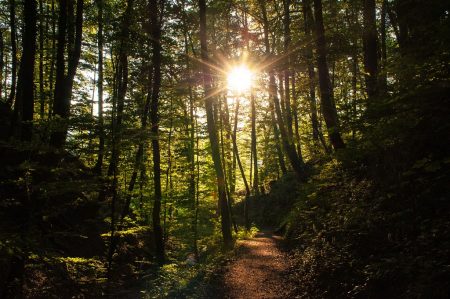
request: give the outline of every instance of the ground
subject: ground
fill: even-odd
[[[279,247],[281,238],[269,232],[260,232],[252,239],[241,241],[238,254],[235,260],[228,265],[224,276],[225,298],[289,298],[289,292],[292,288],[286,278],[289,267],[288,259]]]

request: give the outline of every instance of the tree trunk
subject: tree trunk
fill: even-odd
[[[363,41],[364,61],[365,75],[366,91],[370,102],[373,97],[377,95],[378,65],[377,49],[378,47],[377,37],[376,20],[376,9],[375,0],[364,0],[364,6],[363,10],[364,26]]]
[[[3,87],[3,71],[5,63],[4,60],[4,47],[3,32],[4,31],[0,30],[0,100],[1,102]],[[5,88],[6,90],[6,85]]]
[[[387,5],[387,0],[383,0],[382,4],[381,13],[381,27],[380,31],[381,37],[381,69],[380,88],[384,94],[387,92],[387,52],[386,39],[387,35],[386,30]]]
[[[145,167],[143,159],[144,157],[145,145],[143,140],[141,140],[138,145],[138,148],[136,153],[133,171],[130,180],[128,188],[128,194],[121,216],[121,221],[129,214],[130,210],[129,210],[131,202],[132,197],[131,193],[133,192],[138,175],[138,171],[142,171],[143,167]],[[147,127],[148,113],[149,115],[151,96],[151,89],[150,87],[144,104],[143,111],[141,117],[141,130],[142,134],[145,134]],[[148,78],[149,85],[151,85],[152,79],[152,72],[153,68],[149,67],[149,80]],[[169,146],[170,148],[170,141]]]
[[[61,149],[64,146],[67,135],[68,125],[68,121],[70,114],[70,108],[72,93],[73,83],[81,53],[81,46],[83,22],[83,18],[84,0],[77,0],[76,9],[76,18],[74,15],[73,6],[73,0],[61,0],[58,24],[58,36],[55,91],[53,103],[53,115],[60,117],[61,125],[51,133],[50,143],[53,147]],[[67,69],[67,74],[65,74],[65,61],[64,54],[66,46],[68,54]],[[72,21],[75,17],[75,22]]]
[[[308,0],[303,0],[302,3],[303,8],[304,28],[307,44],[305,48],[305,55],[307,64],[309,83],[308,81],[309,91],[309,98],[311,114],[311,122],[313,134],[313,140],[318,142],[319,138],[319,132],[317,112],[316,98],[315,91],[315,72],[313,62],[313,53],[312,46],[309,44],[313,42],[311,34],[312,28],[312,15],[311,8],[310,4]]]
[[[5,64],[4,79],[3,85],[4,87],[4,95],[5,101],[7,101],[8,95],[7,84],[8,72],[8,68],[6,67],[9,63],[8,59],[8,55],[6,53],[5,58],[4,66]]]
[[[151,100],[150,118],[151,124],[153,160],[154,184],[154,203],[152,215],[152,219],[156,253],[156,258],[160,264],[164,263],[165,256],[163,232],[160,221],[161,203],[162,199],[161,184],[160,148],[159,139],[159,117],[158,112],[159,100],[159,96],[161,84],[161,52],[162,48],[161,44],[162,8],[164,1],[158,10],[158,0],[149,0],[150,18],[152,29],[151,39],[152,49],[153,81]]]
[[[203,81],[205,92],[205,105],[206,111],[208,132],[211,145],[212,156],[214,164],[217,180],[219,199],[219,205],[221,216],[221,227],[224,243],[226,247],[232,247],[232,239],[229,213],[226,195],[224,171],[223,170],[221,161],[219,144],[213,110],[214,98],[212,87],[212,79],[209,67],[207,65],[209,60],[208,56],[207,43],[206,20],[206,0],[199,0],[200,33],[201,51]]]
[[[116,109],[115,118],[113,121],[113,127],[116,132],[115,137],[117,139],[113,144],[110,161],[108,169],[108,176],[111,176],[118,164],[120,148],[119,148],[122,132],[122,125],[124,106],[128,85],[128,52],[130,45],[129,37],[130,33],[130,26],[134,1],[132,0],[127,0],[127,7],[123,15],[121,33],[119,44],[118,62],[116,68],[116,85],[117,87],[116,92],[113,96],[116,100]]]
[[[281,170],[283,174],[287,173],[284,157],[282,150],[280,146],[280,135],[278,127],[275,116],[275,111],[274,105],[272,101],[269,102],[269,107],[271,115],[271,121],[274,133],[274,138],[278,160],[279,165]]]
[[[14,102],[16,92],[17,58],[17,50],[16,25],[15,18],[16,14],[15,1],[17,0],[9,0],[10,26],[11,51],[11,80],[10,93],[7,102],[9,106],[12,106]]]
[[[44,77],[44,64],[43,66],[44,60],[44,19],[43,0],[39,0],[39,91],[40,107],[39,112],[40,110],[40,119],[43,120],[45,112],[45,100]]]
[[[34,73],[36,46],[37,5],[35,0],[24,0],[24,18],[23,41],[23,51],[20,66],[18,79],[16,99],[14,105],[14,109],[12,125],[16,127],[17,130],[19,130],[21,139],[26,141],[30,141],[32,137],[32,125],[34,110]]]
[[[187,154],[187,158],[189,173],[189,186],[188,190],[190,203],[192,203],[194,214],[192,225],[193,239],[193,250],[196,257],[198,260],[198,229],[197,225],[198,215],[197,185],[196,178],[196,160],[195,162],[196,142],[195,136],[196,130],[195,100],[192,87],[189,83],[188,90],[189,104],[187,109],[188,111],[188,117],[186,125],[186,135],[188,151]],[[183,27],[185,58],[186,73],[189,80],[192,77],[191,68],[188,38],[188,24],[186,14],[183,14],[182,19],[183,23]],[[185,3],[183,0],[182,4],[183,13],[185,10]]]
[[[292,111],[291,106],[290,83],[290,78],[291,74],[290,69],[291,60],[290,49],[291,38],[290,23],[290,4],[291,0],[283,0],[284,16],[283,22],[284,28],[284,55],[286,56],[285,60],[284,71],[284,95],[285,119],[287,128],[287,132],[290,139],[290,143],[293,143],[293,132]]]
[[[259,195],[259,184],[258,163],[257,146],[256,125],[256,112],[255,97],[252,92],[251,97],[251,148],[253,155],[253,171],[254,169],[253,178],[253,189],[254,195]]]
[[[269,96],[271,97],[271,101],[273,101],[275,113],[277,118],[278,126],[281,134],[281,138],[284,150],[289,159],[291,165],[293,169],[299,178],[304,178],[304,172],[303,161],[299,159],[299,157],[293,144],[289,142],[289,137],[284,124],[283,118],[283,114],[281,110],[280,102],[277,96],[277,89],[275,80],[275,76],[273,70],[269,69]],[[265,47],[266,55],[270,55],[269,32],[269,24],[268,20],[264,1],[261,0],[259,1],[262,12],[264,32]],[[276,135],[277,130],[274,130]],[[282,85],[283,81],[280,81]]]
[[[244,203],[244,220],[246,230],[250,229],[249,215],[248,210],[249,212],[248,200],[250,196],[250,188],[241,162],[237,145],[236,137],[238,121],[238,120],[239,107],[240,103],[238,98],[236,101],[235,115],[234,120],[234,128],[232,136],[233,145],[233,149],[237,162],[240,171],[244,184],[246,192]]]
[[[55,5],[55,0],[52,0],[51,4],[52,26],[52,39],[51,54],[50,61],[49,82],[49,95],[50,99],[54,99],[54,78],[55,66],[56,58],[55,60],[56,50],[56,42],[55,35],[56,37]],[[48,116],[49,120],[52,116],[53,106],[52,100],[50,100],[49,103],[49,109]]]
[[[112,117],[111,131],[112,135],[111,156],[107,174],[109,176],[113,176],[112,190],[111,213],[111,230],[108,257],[108,272],[109,274],[112,266],[112,260],[118,238],[115,236],[116,226],[116,204],[118,196],[118,181],[117,177],[118,171],[118,165],[119,149],[122,131],[122,124],[124,104],[128,83],[128,59],[127,52],[129,45],[129,27],[131,20],[131,14],[133,6],[133,0],[127,0],[127,7],[123,15],[121,33],[119,45],[118,62],[117,62],[113,87],[112,104],[112,109],[111,113]],[[99,201],[103,201],[106,195],[106,190],[101,190],[99,196]]]
[[[280,144],[280,140],[279,131],[276,120],[275,115],[274,106],[273,102],[269,99],[269,107],[271,114],[271,120],[273,128],[275,144],[278,158],[278,162],[280,167],[283,174],[287,174],[286,164],[285,166],[284,156]],[[271,56],[270,50],[269,35],[269,27],[265,3],[264,1],[260,0],[259,3],[262,11],[263,23],[264,36],[264,40],[266,55]]]
[[[60,0],[59,6],[58,29],[57,43],[56,56],[56,64],[55,87],[54,94],[53,103],[52,107],[54,116],[58,116],[64,119],[68,117],[68,113],[65,108],[64,97],[65,65],[65,53],[66,41],[67,19],[67,8],[68,0]],[[61,136],[61,131],[57,135],[54,131],[51,136],[50,143],[55,146],[62,147],[63,143],[61,139],[65,139],[65,135]]]
[[[322,0],[314,0],[315,25],[317,56],[317,63],[319,75],[319,84],[321,95],[321,106],[322,112],[327,128],[330,141],[336,151],[337,150],[346,147],[341,137],[339,128],[338,119],[329,73],[326,55],[326,44],[322,11]]]
[[[299,110],[296,89],[295,72],[293,72],[292,75],[292,81],[291,79],[292,85],[292,95],[294,107],[293,110],[294,125],[294,129],[295,137],[297,145],[297,152],[300,159],[303,160],[303,158],[301,146],[301,141],[300,134],[299,125],[298,108]]]
[[[228,140],[225,143],[224,136],[224,127],[226,122],[225,119],[225,115],[222,103],[219,99],[219,106],[218,104],[220,119],[220,136],[221,152],[223,159],[222,165],[224,173],[225,181],[225,185],[227,197],[227,201],[230,214],[230,217],[235,233],[238,233],[238,228],[232,210],[233,200],[229,185],[229,176],[227,173],[227,159],[226,155],[225,150]],[[226,99],[224,105],[227,105]]]
[[[97,84],[98,94],[98,128],[99,144],[97,160],[95,167],[97,173],[101,174],[102,170],[104,155],[105,138],[104,129],[103,103],[103,82],[104,78],[103,73],[103,0],[97,0],[98,14],[98,33],[97,37],[98,51],[98,80]]]

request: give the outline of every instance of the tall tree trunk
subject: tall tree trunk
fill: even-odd
[[[274,73],[272,69],[269,69],[269,96],[271,97],[271,101],[273,101],[275,113],[277,118],[278,125],[284,150],[289,159],[291,165],[293,169],[299,178],[304,178],[304,172],[303,161],[299,157],[295,148],[295,145],[289,142],[289,137],[284,124],[283,115],[281,108],[280,102],[277,96],[277,90]],[[270,56],[269,31],[269,24],[265,5],[265,1],[260,0],[259,3],[262,11],[262,15],[264,31],[265,48],[266,54]],[[274,130],[275,134],[278,130]],[[283,81],[280,81],[282,85]]]
[[[316,98],[315,91],[315,72],[313,62],[313,53],[312,46],[310,45],[313,41],[311,34],[312,28],[312,14],[310,5],[309,0],[302,0],[303,11],[304,25],[304,30],[306,38],[307,45],[305,48],[305,55],[307,63],[308,73],[309,83],[308,81],[309,91],[309,98],[311,114],[311,119],[313,135],[313,140],[318,141],[319,139],[319,132],[317,112]]]
[[[84,0],[77,0],[76,7],[76,16],[74,16],[73,3],[74,0],[60,0],[60,8],[58,26],[58,42],[57,51],[55,93],[53,103],[53,114],[61,119],[61,125],[53,131],[50,140],[50,144],[57,148],[63,148],[66,139],[68,127],[68,121],[70,114],[70,107],[72,95],[72,91],[74,79],[81,54],[81,46],[83,22],[83,18]],[[67,69],[67,74],[65,74],[65,62],[64,53],[66,46],[68,54]],[[67,37],[67,46],[66,43],[66,35]],[[75,17],[75,22],[72,21]]]
[[[52,0],[51,5],[51,15],[52,17],[51,21],[52,25],[52,39],[51,54],[50,61],[49,82],[49,91],[50,99],[54,98],[54,76],[56,59],[55,58],[57,50],[56,47],[56,38],[55,40],[56,32],[56,27],[55,6],[55,0]],[[52,101],[50,100],[49,103],[49,109],[48,116],[49,120],[52,117],[53,105]]]
[[[158,10],[158,0],[149,0],[150,17],[150,21],[152,25],[151,43],[153,48],[152,51],[153,78],[153,82],[151,98],[151,107],[150,112],[152,140],[154,183],[154,202],[152,218],[154,237],[155,241],[156,257],[160,264],[164,263],[165,256],[163,232],[160,221],[161,203],[162,199],[161,184],[160,148],[159,139],[159,117],[158,112],[159,100],[159,96],[161,84],[161,52],[162,48],[161,43],[161,34],[163,2],[161,6]]]
[[[170,101],[169,116],[169,129],[167,145],[167,155],[168,157],[167,162],[166,177],[165,196],[163,212],[163,227],[162,225],[163,233],[163,241],[165,245],[167,241],[169,233],[169,223],[167,223],[167,203],[169,202],[170,211],[171,209],[173,192],[172,167],[173,160],[172,155],[172,147],[173,123],[173,100],[171,97]],[[168,218],[171,220],[171,217]]]
[[[273,100],[269,100],[269,107],[271,114],[271,120],[273,128],[275,144],[278,158],[278,162],[280,167],[283,174],[287,174],[286,164],[285,166],[284,156],[280,144],[280,140],[279,131],[276,120],[275,115]],[[267,13],[266,9],[265,2],[261,0],[259,0],[259,4],[261,8],[263,20],[264,40],[266,54],[270,57],[271,53],[270,53],[269,30],[269,25],[267,17]]]
[[[236,134],[237,134],[238,116],[240,103],[238,98],[236,101],[235,115],[234,120],[234,129],[232,134],[233,148],[233,149],[237,162],[245,187],[246,193],[244,201],[244,220],[246,230],[250,229],[249,215],[248,210],[249,212],[249,206],[250,188],[241,162],[237,145]]]
[[[290,50],[291,36],[290,25],[291,21],[290,14],[290,6],[291,0],[283,0],[284,16],[283,22],[284,28],[284,53],[285,57],[284,74],[284,93],[285,119],[287,128],[287,132],[291,143],[293,143],[293,131],[292,112],[291,105],[290,82],[291,70],[290,66],[291,62],[291,55],[289,54]]]
[[[19,130],[21,139],[26,141],[30,141],[32,137],[32,124],[34,112],[34,73],[36,46],[36,40],[37,34],[36,30],[37,18],[37,6],[35,0],[24,0],[24,18],[23,41],[23,51],[20,65],[16,98],[14,105],[14,112],[12,124],[14,126]]]
[[[321,143],[326,152],[330,151],[329,147],[325,141],[318,119],[316,96],[316,74],[314,69],[313,56],[313,51],[312,44],[314,41],[312,35],[313,34],[314,22],[313,15],[311,7],[310,0],[302,0],[304,23],[304,29],[307,40],[308,45],[305,49],[305,55],[307,63],[308,72],[308,76],[309,82],[308,81],[309,91],[309,99],[311,114],[311,122],[313,134],[313,140],[317,142],[319,139]]]
[[[141,171],[145,167],[143,159],[144,158],[145,144],[143,139],[139,142],[137,151],[135,156],[135,160],[133,170],[128,187],[128,195],[121,214],[121,221],[129,214],[130,210],[130,206],[132,197],[131,193],[133,192],[139,171]],[[141,131],[144,135],[147,128],[147,122],[150,108],[151,94],[151,88],[149,88],[141,116]],[[152,67],[149,67],[149,73],[148,84],[151,85],[152,79]],[[169,149],[170,147],[170,140],[169,142]]]
[[[250,176],[250,180],[252,180],[252,173],[253,175],[253,191],[254,195],[259,195],[259,183],[258,162],[257,145],[256,122],[256,106],[254,92],[252,88],[250,90],[251,121],[251,155]],[[244,21],[245,33],[244,37],[247,52],[249,53],[251,52],[249,35],[247,12],[246,10],[244,13]]]
[[[386,36],[387,38],[386,32],[386,28],[387,6],[387,0],[383,0],[382,4],[381,13],[381,26],[380,30],[381,38],[381,68],[380,89],[381,89],[383,93],[387,92],[387,55]]]
[[[8,66],[7,68],[9,62],[8,60],[8,56],[6,53],[5,57],[5,61],[4,64],[5,68],[4,75],[4,80],[3,84],[4,88],[4,97],[7,102],[8,94],[7,86],[8,70]]]
[[[215,97],[214,98],[212,87],[212,78],[208,65],[209,60],[208,56],[207,43],[206,18],[206,0],[199,0],[200,33],[201,51],[203,81],[205,92],[205,104],[207,119],[208,132],[211,145],[212,156],[214,164],[217,180],[219,199],[219,205],[221,216],[221,227],[223,239],[225,246],[228,247],[232,246],[232,238],[229,213],[226,194],[224,173],[221,161],[219,144],[216,127],[214,116],[213,106]]]
[[[17,52],[16,23],[15,19],[16,13],[16,8],[15,0],[9,0],[10,26],[11,51],[11,81],[10,92],[7,104],[12,107],[14,101],[16,92],[17,68]]]
[[[60,0],[59,3],[58,31],[57,41],[56,58],[56,65],[55,86],[53,102],[52,108],[54,109],[52,113],[56,116],[57,115],[62,118],[67,118],[69,114],[65,111],[64,98],[65,64],[66,31],[67,29],[67,8],[68,0]],[[61,139],[65,136],[60,137],[61,133],[55,136],[53,132],[50,138],[54,139],[50,141],[55,146],[62,147],[62,143]]]
[[[196,127],[195,102],[192,86],[189,83],[188,90],[189,104],[187,109],[186,138],[188,140],[187,145],[188,149],[187,158],[189,173],[189,186],[188,190],[189,196],[189,201],[192,203],[194,214],[192,225],[193,239],[193,250],[196,258],[198,259],[198,229],[197,225],[198,217],[198,202],[197,198],[196,165],[195,157],[196,151],[196,141],[195,137]],[[185,53],[185,71],[189,80],[190,80],[192,75],[191,71],[190,54],[189,47],[188,24],[186,15],[184,12],[182,16],[183,26],[184,47]],[[182,11],[185,12],[185,1],[182,1]]]
[[[278,163],[283,174],[287,174],[287,171],[282,150],[280,146],[280,135],[278,126],[276,121],[274,105],[272,101],[269,101],[269,107],[271,115],[271,121],[274,133],[274,138],[278,159]]]
[[[253,191],[255,195],[259,195],[259,182],[258,163],[257,146],[256,125],[256,112],[255,97],[252,92],[251,97],[251,148],[253,155],[253,171],[254,169],[253,178]]]
[[[4,47],[3,32],[4,31],[0,30],[0,100],[1,102],[3,87],[3,71],[5,63],[4,60]],[[5,88],[6,90],[6,85]]]
[[[198,260],[198,226],[199,204],[199,200],[200,190],[199,185],[200,181],[200,177],[199,146],[199,135],[197,132],[196,141],[196,179],[195,190],[196,188],[195,197],[195,205],[194,224],[193,222],[194,230],[194,250],[197,258]],[[198,129],[197,114],[195,110],[195,128],[198,133]]]
[[[327,61],[325,33],[324,30],[322,8],[322,0],[314,0],[315,25],[317,56],[317,63],[319,75],[319,84],[321,95],[321,106],[322,112],[327,128],[330,141],[336,151],[337,150],[346,147],[341,137],[338,121],[338,118],[333,94],[333,90],[330,79]]]
[[[299,109],[298,105],[298,101],[296,91],[295,71],[294,70],[291,77],[293,79],[291,80],[292,86],[292,94],[294,109],[293,107],[294,128],[295,137],[297,145],[297,152],[298,154],[300,159],[303,160],[303,158],[301,146],[301,140],[300,135],[299,124],[298,109]]]
[[[39,91],[40,107],[39,112],[40,110],[40,120],[44,119],[45,109],[45,100],[44,77],[44,64],[43,66],[44,60],[44,19],[43,0],[39,0]]]
[[[366,91],[370,101],[373,97],[377,95],[378,67],[378,61],[377,52],[378,44],[377,40],[376,17],[376,9],[375,0],[363,0],[364,2],[363,14],[364,22],[363,44],[364,56],[365,78],[366,87]]]
[[[116,140],[113,144],[110,161],[108,169],[108,176],[111,176],[118,164],[120,148],[119,147],[122,136],[122,126],[124,107],[125,99],[128,87],[128,53],[130,45],[129,34],[134,1],[132,0],[127,0],[127,7],[122,17],[121,34],[119,44],[118,59],[116,69],[116,92],[113,96],[116,100],[115,118],[113,122],[113,127],[115,127],[116,132],[115,136]]]
[[[235,233],[238,233],[238,229],[233,213],[232,209],[233,201],[232,195],[230,191],[229,184],[229,180],[230,176],[227,173],[227,157],[225,152],[225,148],[228,142],[224,140],[224,129],[226,121],[225,120],[226,115],[223,110],[223,106],[228,104],[225,99],[225,105],[222,105],[222,101],[220,99],[218,107],[220,118],[220,136],[221,152],[223,159],[223,166],[225,181],[225,185],[227,197],[227,201],[230,214],[230,217]]]
[[[103,82],[104,78],[103,73],[103,0],[97,0],[98,16],[98,32],[97,36],[98,54],[98,80],[97,84],[98,98],[98,127],[99,145],[98,150],[97,161],[95,167],[96,172],[100,174],[102,170],[104,155],[105,138],[104,129],[103,103]]]
[[[131,20],[131,15],[133,7],[133,0],[128,0],[126,9],[122,17],[121,32],[119,44],[118,63],[112,67],[115,71],[112,100],[112,112],[111,110],[112,119],[111,130],[112,134],[111,156],[107,172],[108,176],[113,176],[113,180],[111,188],[113,196],[111,202],[111,228],[110,241],[108,255],[108,274],[111,271],[113,256],[116,247],[117,239],[115,234],[116,230],[116,205],[118,198],[118,181],[117,177],[118,173],[119,151],[122,132],[122,124],[124,104],[126,94],[128,85],[128,58],[127,53],[129,45],[129,28]],[[106,190],[101,190],[99,196],[99,201],[103,201],[106,195]]]

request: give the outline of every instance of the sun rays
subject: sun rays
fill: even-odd
[[[249,67],[243,64],[232,68],[227,75],[227,87],[228,91],[234,94],[241,94],[250,90],[252,85],[253,78],[253,74]]]

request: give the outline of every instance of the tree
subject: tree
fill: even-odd
[[[162,12],[164,1],[158,6],[157,0],[150,0],[149,2],[150,20],[152,28],[151,33],[153,76],[153,84],[151,94],[150,116],[151,122],[152,141],[154,182],[154,203],[152,215],[154,238],[155,238],[156,256],[159,262],[163,263],[165,259],[163,232],[160,221],[160,214],[162,197],[161,186],[160,146],[159,141],[159,118],[158,114],[159,98],[161,83],[161,38]]]
[[[11,106],[14,102],[16,91],[16,84],[17,76],[16,78],[17,70],[17,53],[16,22],[16,0],[9,0],[10,25],[10,29],[11,51],[11,82],[10,93],[8,99],[8,104]]]
[[[319,76],[319,84],[321,96],[321,106],[322,112],[327,128],[330,141],[334,149],[336,150],[346,147],[341,137],[336,108],[334,100],[333,90],[330,79],[327,60],[325,35],[322,10],[322,0],[314,0],[315,29],[315,33],[317,56],[317,64]]]
[[[76,5],[76,16],[74,13],[74,0],[60,0],[58,24],[58,28],[56,66],[56,71],[55,88],[53,102],[53,116],[59,118],[58,121],[61,121],[61,125],[56,127],[51,134],[50,143],[53,147],[61,149],[64,146],[68,129],[68,121],[70,114],[70,108],[72,93],[73,83],[81,53],[81,47],[83,23],[83,18],[84,0],[77,0]],[[65,51],[67,47],[67,75],[66,72]]]
[[[1,100],[3,89],[3,74],[5,63],[4,57],[5,51],[4,40],[3,36],[3,32],[4,31],[0,30],[0,98]],[[5,87],[6,89],[6,86]]]
[[[269,76],[269,96],[274,104],[274,108],[278,126],[281,136],[284,151],[288,157],[291,165],[296,174],[301,178],[304,178],[305,174],[304,172],[303,161],[299,157],[296,150],[294,145],[292,143],[292,139],[290,139],[284,123],[280,102],[277,96],[277,89],[275,80],[275,76],[273,70],[271,66],[269,66],[268,74]],[[262,12],[262,16],[264,32],[265,48],[266,55],[270,55],[269,30],[269,24],[266,11],[265,2],[259,1]],[[278,132],[275,129],[274,132]]]
[[[102,168],[103,164],[104,155],[105,139],[104,126],[103,103],[103,82],[104,78],[103,69],[103,50],[103,8],[104,4],[103,0],[98,0],[96,1],[98,12],[98,31],[97,35],[98,55],[98,79],[97,83],[98,97],[98,127],[99,145],[98,149],[97,160],[95,168],[97,173],[101,173]]]
[[[378,71],[378,61],[377,50],[378,48],[376,24],[376,11],[375,0],[364,0],[363,14],[364,18],[364,32],[363,37],[364,59],[365,78],[366,86],[366,90],[370,100],[377,95]]]
[[[208,133],[211,146],[211,152],[216,175],[219,198],[219,207],[221,215],[221,227],[223,239],[225,246],[228,247],[232,245],[232,238],[229,212],[226,193],[225,178],[220,155],[219,142],[217,134],[216,123],[214,116],[213,106],[215,98],[212,87],[212,78],[208,64],[209,62],[207,45],[206,8],[206,0],[199,0],[200,33],[201,53],[202,64],[203,82],[205,93],[205,104],[207,120]]]
[[[23,42],[23,51],[20,66],[18,79],[16,100],[14,104],[14,111],[12,125],[13,126],[12,131],[19,130],[21,139],[23,140],[30,141],[32,137],[32,124],[34,112],[34,73],[36,46],[36,40],[37,34],[36,30],[37,18],[37,8],[35,0],[24,0],[24,19]]]

